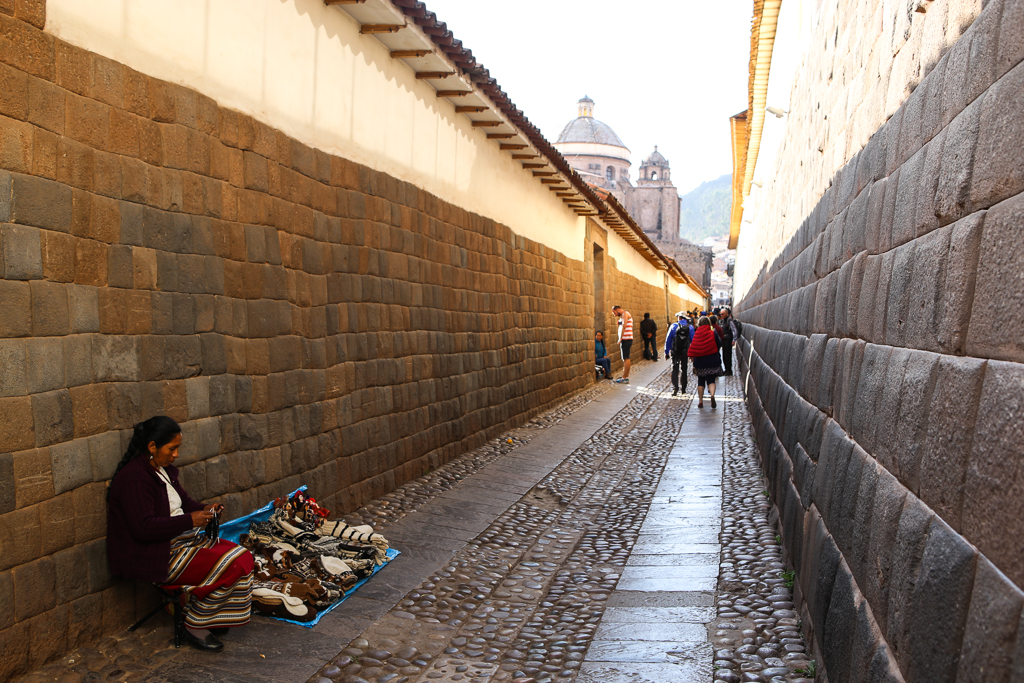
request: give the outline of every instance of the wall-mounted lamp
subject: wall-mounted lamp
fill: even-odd
[[[788,111],[782,110],[778,108],[769,106],[770,107],[766,107],[766,112],[772,114],[777,118],[781,118],[789,113]]]

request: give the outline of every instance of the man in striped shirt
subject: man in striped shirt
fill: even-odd
[[[629,384],[629,376],[631,364],[630,357],[630,350],[633,340],[633,320],[631,314],[620,306],[616,305],[612,307],[613,314],[619,318],[618,325],[618,338],[623,360],[623,373],[621,378],[614,380],[618,383]]]

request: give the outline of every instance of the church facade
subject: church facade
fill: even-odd
[[[713,254],[711,250],[692,243],[680,237],[680,201],[677,188],[672,184],[670,162],[656,149],[640,164],[635,186],[630,180],[631,152],[609,125],[594,118],[594,101],[586,96],[578,101],[578,116],[565,125],[554,146],[587,182],[610,192],[628,211],[661,251],[675,260],[682,269],[706,289],[710,287]]]

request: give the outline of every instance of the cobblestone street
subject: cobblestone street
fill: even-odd
[[[637,365],[631,386],[598,383],[548,413],[350,515],[347,521],[374,524],[403,554],[311,630],[257,617],[217,655],[168,648],[169,619],[157,620],[142,633],[104,641],[96,649],[80,651],[24,680],[278,681],[410,683],[414,681],[575,681],[586,682],[797,681],[809,669],[774,528],[767,523],[768,508],[737,378],[723,380],[717,410],[697,409],[691,393],[673,397],[665,363]]]

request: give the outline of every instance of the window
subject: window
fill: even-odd
[[[654,180],[658,180],[658,175],[656,171],[653,171],[651,174],[651,179]]]
[[[614,168],[612,166],[608,166],[606,169],[606,178],[610,181],[614,180],[615,174]]]

